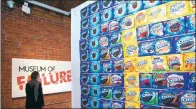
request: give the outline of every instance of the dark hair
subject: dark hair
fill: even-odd
[[[39,74],[37,71],[33,71],[31,75],[31,79],[33,80],[34,79],[38,79],[36,78],[40,75]]]

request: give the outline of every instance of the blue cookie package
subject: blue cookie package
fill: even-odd
[[[113,8],[109,8],[107,9],[102,11],[101,14],[101,21],[102,23],[107,22],[113,19],[114,14],[113,13]]]
[[[104,86],[105,87],[101,87],[101,95],[102,97],[101,98],[109,100],[112,100],[112,87],[108,87]]]
[[[80,49],[81,50],[85,50],[89,47],[88,46],[87,40],[80,40],[79,44],[80,43],[79,47]]]
[[[96,97],[91,97],[89,101],[90,107],[91,108],[101,108],[100,99]]]
[[[103,60],[109,60],[110,58],[110,48],[103,48],[105,49],[100,49],[100,59]]]
[[[115,32],[119,30],[119,20],[118,22],[115,18],[114,20],[110,21],[108,25],[108,31],[111,32]]]
[[[126,0],[113,0],[113,6],[124,3],[126,3]]]
[[[113,7],[114,13],[114,18],[120,18],[126,15],[127,13],[126,3],[121,3],[123,4],[115,5],[117,6]]]
[[[167,86],[166,74],[164,73],[153,73],[153,82],[152,86],[153,88],[162,89],[166,88]]]
[[[125,103],[121,101],[113,101],[112,104],[112,108],[117,109],[121,109],[125,108]]]
[[[86,19],[82,19],[81,22],[81,29],[83,30],[88,28],[89,26],[89,21],[87,17]]]
[[[123,59],[119,59],[117,60],[113,60],[113,67],[112,68],[114,73],[120,73],[124,72],[124,63]]]
[[[155,54],[158,55],[169,54],[173,53],[173,48],[172,41],[173,43],[173,38],[165,38],[163,39],[159,39],[154,42]]]
[[[195,109],[196,96],[195,95],[196,92],[192,91],[183,91],[185,92],[181,92],[180,97],[179,104],[180,102],[180,108],[187,109]]]
[[[89,5],[89,9],[90,15],[97,13],[101,10],[101,2],[99,0]]]
[[[81,38],[79,39],[83,40],[86,40],[89,36],[89,30],[87,29],[83,30],[81,32]]]
[[[99,37],[99,42],[100,48],[105,48],[109,46],[109,41],[108,37],[110,36],[107,35],[103,35]]]
[[[109,30],[108,31],[109,27],[108,29],[109,25],[109,22],[104,22],[106,23],[102,23],[101,26],[101,33],[102,35],[107,34]]]
[[[112,33],[111,34],[109,40],[110,46],[114,46],[120,44],[121,44],[121,33],[119,32],[114,32]]]
[[[139,56],[147,56],[155,54],[154,46],[154,42],[152,41],[146,41],[144,42],[138,42],[139,54]]]
[[[101,81],[100,74],[96,73],[92,74],[89,74],[89,84],[92,85],[99,85]]]
[[[143,0],[144,9],[150,8],[161,4],[161,0]]]
[[[154,105],[158,105],[158,91],[157,90],[147,89],[140,89],[140,100],[141,104]]]
[[[191,32],[195,32],[196,31],[196,27],[195,24],[196,26],[195,19],[196,21],[195,14],[191,14],[193,15],[189,15],[185,17],[186,19],[186,28],[188,33]]]
[[[162,107],[158,106],[146,105],[141,104],[140,108],[143,109],[164,109]]]
[[[134,28],[134,19],[132,19],[132,16],[131,18],[129,14],[128,16],[126,16],[119,20],[120,22],[119,27],[120,25],[120,30],[124,30],[131,29],[133,26]]]
[[[101,69],[100,61],[91,61],[90,64],[90,72],[95,73],[99,73],[100,72],[102,68]]]
[[[87,61],[88,59],[88,52],[86,50],[82,50],[81,52],[80,50],[80,60],[83,61]]]
[[[138,1],[140,0],[136,1],[127,1],[127,10],[128,14],[132,14],[143,9],[143,5],[142,1]]]
[[[100,97],[101,95],[101,90],[99,85],[91,85],[90,88],[90,96],[95,97]]]
[[[89,74],[81,74],[80,80],[80,84],[83,85],[88,85],[89,81],[89,76],[88,78]]]
[[[117,45],[119,46],[115,46],[110,49],[110,54],[112,59],[121,58],[123,58],[123,50],[122,45]]]
[[[105,9],[113,6],[113,0],[101,0],[101,3],[102,9]]]
[[[112,86],[112,82],[111,78],[112,78],[111,74],[100,74],[101,80],[101,85],[104,86]]]
[[[89,18],[89,23],[91,27],[95,26],[99,24],[100,24],[101,20],[100,16],[101,18],[100,13],[98,13],[91,15]]]
[[[82,19],[87,18],[89,14],[89,10],[88,7],[84,7],[86,8],[81,9],[80,13],[82,14],[80,14]]]
[[[139,76],[139,84],[140,88],[152,88],[153,77],[151,73],[140,73]]]
[[[168,73],[167,76],[167,89],[188,89],[188,82],[187,73]]]
[[[113,100],[124,101],[125,99],[125,89],[122,87],[113,87],[113,94],[112,92],[113,96]]]
[[[195,72],[191,72],[188,74],[189,86],[190,91],[191,90],[195,90],[196,88],[196,73]]]
[[[100,46],[99,45],[98,37],[91,37],[93,38],[89,38],[88,41],[88,48],[91,49],[96,49]]]
[[[150,39],[149,34],[150,33],[149,30],[149,25],[143,25],[145,26],[141,26],[136,29],[136,34],[138,42],[139,41],[147,40]]]
[[[122,74],[112,74],[112,85],[115,86],[122,86],[123,88],[124,84],[124,75]]]
[[[111,73],[112,71],[112,65],[113,67],[112,62],[113,61],[101,61],[102,72],[105,73]]]
[[[90,49],[92,50],[88,50],[88,56],[90,57],[88,57],[90,61],[98,61],[100,58],[99,50],[95,49]]]
[[[101,29],[100,25],[95,25],[97,26],[94,26],[90,28],[89,29],[90,37],[95,37],[100,35],[101,33]]]
[[[81,95],[88,96],[90,93],[90,89],[88,85],[82,85],[81,88]]]
[[[185,18],[183,17],[179,17],[181,18],[171,19],[173,20],[164,21],[165,26],[164,31],[165,29],[165,34],[166,36],[177,35],[185,33]]]
[[[88,96],[81,96],[81,108],[88,108],[89,106],[89,100]]]
[[[85,73],[89,72],[89,62],[81,62],[80,68],[81,72],[81,73]]]
[[[174,52],[177,53],[194,52],[196,51],[195,48],[196,44],[195,46],[196,43],[195,38],[195,33],[193,34],[188,34],[175,37],[174,38],[174,48],[175,48]]]
[[[112,107],[112,101],[111,100],[107,100],[101,99],[101,101],[102,107],[100,108],[107,109],[111,109]]]
[[[157,38],[162,38],[163,37],[165,32],[164,31],[164,23],[162,22],[157,22],[159,23],[150,24],[150,30],[149,28],[150,35],[148,36],[152,39]]]

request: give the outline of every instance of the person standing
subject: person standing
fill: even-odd
[[[32,72],[31,76],[31,80],[26,84],[26,89],[25,87],[26,93],[26,109],[42,109],[44,105],[44,101],[42,87],[40,81],[39,83],[40,76],[38,72],[37,71],[33,71],[35,72]]]

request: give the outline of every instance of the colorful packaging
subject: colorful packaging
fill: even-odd
[[[116,60],[113,60],[113,71],[114,73],[118,72],[122,72],[121,73],[124,71],[124,61],[122,59],[118,60],[120,59]]]
[[[102,71],[104,73],[111,73],[112,71],[112,65],[113,67],[112,61],[101,61]]]
[[[139,109],[140,107],[140,103],[135,103],[127,101],[125,103],[125,109],[134,109],[138,108]]]
[[[174,54],[172,55],[167,55],[166,57],[167,59],[168,71],[172,72],[175,71],[183,71],[183,65],[184,67],[183,62],[183,55],[181,54]]]
[[[126,87],[135,88],[139,88],[139,73],[135,72],[128,72],[124,74],[124,86]]]
[[[156,40],[154,44],[155,48],[155,52],[157,55],[170,54],[173,52],[173,48],[172,44],[173,38],[166,38],[162,39]]]
[[[88,108],[89,106],[89,98],[85,96],[82,96],[81,99],[81,108]]]
[[[101,29],[100,25],[95,25],[97,26],[94,26],[89,29],[90,31],[89,30],[90,34],[90,37],[96,37],[100,35],[101,30],[99,29]]]
[[[137,40],[140,41],[150,39],[149,34],[150,33],[149,29],[149,25],[143,25],[145,26],[141,26],[136,29]]]
[[[182,93],[181,92],[180,99],[180,108],[187,108],[188,109],[193,108],[194,109],[196,105],[196,98],[195,94],[196,92],[192,92],[186,91]]]
[[[88,45],[89,49],[97,49],[99,46],[98,37],[91,37],[93,38],[89,38],[88,43],[89,41]]]
[[[166,109],[163,107],[157,106],[147,105],[143,105],[143,103],[140,107],[140,109]]]
[[[138,46],[136,42],[135,43],[133,42],[131,43],[127,43],[123,45],[124,57],[134,57],[138,56]]]
[[[101,21],[102,23],[107,22],[113,19],[113,8],[109,8],[107,9],[102,11],[101,14]]]
[[[112,0],[102,0],[101,5],[103,9],[105,9],[113,6],[113,4]]]
[[[143,11],[140,11],[134,14],[135,18],[136,27],[140,26],[145,25],[148,23],[147,11],[145,10],[141,10]]]
[[[99,44],[101,48],[104,48],[109,46],[109,40],[107,35],[102,35],[104,36],[100,36],[99,39]]]
[[[80,66],[81,73],[85,73],[89,72],[89,62],[81,62],[81,66],[80,64],[81,68]]]
[[[80,84],[83,85],[88,85],[89,83],[89,76],[88,78],[89,74],[81,74],[80,80]]]
[[[152,83],[153,88],[162,89],[163,88],[164,90],[167,86],[167,83],[166,74],[164,73],[153,73],[153,85]]]
[[[127,6],[128,4],[127,8],[128,14],[132,14],[139,11],[143,9],[143,5],[142,1],[127,1]]]
[[[181,18],[178,18],[170,20],[164,22],[165,26],[164,31],[165,29],[165,34],[166,36],[170,36],[174,35],[183,34],[185,31],[185,27],[186,29],[185,24],[185,18],[183,17],[179,17]]]
[[[138,42],[138,46],[139,50],[138,53],[139,51],[139,56],[147,56],[155,54],[154,45],[153,41],[145,41],[143,42]]]
[[[107,99],[112,100],[112,87],[102,87],[101,90],[102,93],[101,94],[103,99]]]
[[[137,42],[136,35],[136,30],[134,27],[133,29],[123,30],[122,33],[121,38],[122,36],[122,42],[124,43],[133,42]]]
[[[100,100],[100,99],[95,97],[91,97],[89,101],[90,105],[90,108],[100,108],[101,107]]]
[[[174,37],[175,52],[176,53],[180,53],[191,52],[195,52],[196,51],[195,48],[196,44],[194,43],[196,43],[195,40],[195,32],[194,34],[178,36],[179,37]]]
[[[117,6],[113,7],[114,13],[114,18],[120,18],[126,15],[127,13],[126,3],[121,3],[123,4],[115,5]]]
[[[88,18],[81,20],[81,28],[83,29],[87,29],[89,27],[89,23]]]
[[[164,37],[165,31],[164,30],[164,26],[163,22],[159,22],[159,23],[150,24],[150,27],[149,32],[150,32],[149,37],[152,39],[156,38],[160,38]]]
[[[101,85],[104,86],[111,86],[112,84],[112,78],[111,74],[100,74],[101,78]]]
[[[89,22],[91,27],[95,26],[99,24],[100,24],[101,20],[100,15],[101,17],[100,13],[95,13],[97,14],[93,14],[93,15],[89,17]]]
[[[195,14],[191,14],[193,15],[189,15],[185,17],[186,19],[186,26],[187,32],[195,32],[196,30],[196,22],[195,24],[196,20]]]
[[[136,103],[140,103],[140,99],[139,95],[140,97],[140,92],[139,88],[125,88],[125,93],[126,101],[128,101]]]
[[[192,72],[188,74],[189,82],[189,89],[191,90],[195,90],[196,88],[196,73],[194,72]]]
[[[90,96],[95,97],[100,97],[101,95],[101,91],[100,86],[96,85],[92,85],[91,87],[90,85]]]
[[[83,50],[84,51],[80,51],[80,60],[83,61],[87,61],[88,59],[88,55],[87,51]]]
[[[170,107],[179,108],[179,101],[178,103],[179,99],[179,92],[175,90],[160,90],[159,93],[159,105],[166,106]]]
[[[119,4],[126,3],[126,0],[113,0],[113,5],[118,5]]]
[[[172,1],[167,4],[167,9],[166,7],[167,11],[167,16],[171,19],[178,18],[179,17],[188,15],[190,13],[189,4],[190,6],[189,1]]]
[[[137,71],[136,70],[136,65],[135,64],[136,58],[132,57],[134,58],[124,58],[124,71],[133,72]]]
[[[80,41],[79,44],[80,42],[79,48],[80,46],[80,50],[86,50],[88,48],[88,44],[86,40],[80,40]]]
[[[110,59],[110,48],[103,48],[105,49],[101,49],[100,52],[100,56],[101,60],[106,60]]]
[[[81,38],[79,39],[84,40],[86,40],[89,36],[89,30],[87,29],[81,31],[81,37],[80,35]]]
[[[89,10],[91,15],[97,13],[101,10],[100,1],[97,1],[93,3],[89,6],[90,9]]]
[[[152,71],[155,72],[159,71],[163,71],[163,72],[167,70],[167,63],[166,56],[152,56]]]
[[[109,22],[104,22],[106,23],[102,23],[101,26],[101,34],[107,34],[109,30]]]
[[[89,76],[89,84],[92,85],[99,85],[101,81],[100,74],[96,73],[97,74],[89,74],[90,78]]]
[[[148,0],[144,1],[146,0],[143,1],[144,7],[144,9],[150,8],[161,4],[161,1],[152,0]]]
[[[136,60],[136,71],[139,72],[151,72],[151,57],[150,56],[147,56],[143,57],[138,57]]]
[[[196,10],[195,12],[196,8],[196,4],[195,0],[191,0],[189,1],[190,3],[190,13],[195,14]]]
[[[100,61],[91,61],[90,64],[90,72],[95,73],[99,73],[100,72],[102,68],[101,69]]]
[[[190,53],[185,53],[183,54],[184,60],[183,59],[184,63],[183,61],[184,66],[184,70],[187,71],[195,71],[196,67],[195,68],[196,64],[195,65],[196,60],[195,56],[196,56],[194,52]]]
[[[109,40],[110,46],[114,46],[122,43],[121,36],[122,35],[118,32],[115,32],[111,34]]]
[[[113,89],[113,94],[112,92],[113,96],[113,100],[115,100],[124,101],[125,99],[125,89],[122,87],[113,87],[112,91]]]
[[[154,105],[158,105],[158,91],[157,90],[147,89],[140,89],[140,98],[141,104]]]
[[[82,19],[87,18],[89,14],[89,10],[88,7],[84,7],[86,8],[81,9],[80,14]]]
[[[124,104],[125,106],[124,102],[118,101],[113,101],[112,104],[112,109],[123,109],[125,107]]]
[[[111,58],[115,59],[118,58],[123,58],[123,50],[122,45],[117,45],[119,46],[115,46],[110,49],[110,52]]]
[[[140,73],[139,78],[140,89],[141,88],[152,88],[152,74],[150,73]]]
[[[188,78],[187,80],[187,74],[185,73],[168,73],[167,76],[167,88],[170,89],[187,89],[188,81],[187,82]]]
[[[148,8],[148,23],[153,23],[167,20],[166,9],[166,4],[165,4],[158,6],[150,8],[149,10]],[[157,2],[159,2],[158,0]]]
[[[122,86],[123,88],[124,84],[124,78],[123,74],[113,74],[112,77],[112,85],[115,86]]]
[[[130,29],[135,27],[135,24],[134,15],[129,15],[127,16],[126,16],[120,20],[120,29],[123,30]]]
[[[117,20],[113,20],[109,22],[109,32],[112,32],[120,30],[119,29],[119,22]]]
[[[99,50],[96,49],[92,50],[94,49],[88,51],[89,56],[89,60],[92,61],[98,61],[100,58]]]
[[[90,93],[90,89],[88,85],[82,85],[81,88],[81,95],[88,96]]]
[[[107,100],[101,99],[101,101],[102,107],[100,108],[105,109],[111,109],[112,107],[112,101],[111,100]]]

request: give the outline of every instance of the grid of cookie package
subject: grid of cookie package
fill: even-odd
[[[118,34],[116,36],[117,37],[119,33],[117,31],[116,33],[114,32],[112,33],[111,29],[108,29],[109,33],[111,33],[110,35],[104,35],[103,37],[91,38],[88,39],[90,40],[82,43],[84,44],[85,42],[87,49],[89,46],[89,50],[88,52],[80,53],[83,54],[83,55],[81,60],[86,61],[90,61],[90,63],[88,62],[84,62],[86,66],[85,67],[87,70],[89,67],[91,73],[92,72],[98,73],[102,72],[106,72],[104,73],[112,72],[109,76],[114,76],[115,78],[119,76],[122,80],[123,78],[123,74],[119,75],[114,74],[115,70],[117,74],[118,73],[123,73],[123,65],[123,60],[118,60],[121,59],[123,57],[122,46],[122,45],[117,46],[113,47],[106,48],[109,44],[104,42],[107,42],[107,39],[108,41],[112,45],[109,41],[113,41],[112,39],[108,39],[108,36],[114,36],[113,40],[114,39],[115,39],[115,34]],[[188,31],[182,30],[180,30],[180,32],[173,34],[169,34],[169,32],[164,32],[166,37],[168,35],[166,34],[173,35],[177,35],[182,34],[186,32],[195,31],[190,29],[192,29],[193,28],[189,29],[185,29]],[[108,75],[104,74],[90,74],[86,77],[88,77],[93,80],[93,77],[102,77],[104,78],[108,76]],[[163,24],[168,24],[166,23],[170,21],[165,22],[161,22],[153,24],[147,25],[149,29],[150,28],[157,27],[157,25],[164,25],[163,27],[168,26]],[[143,87],[140,83],[140,88],[150,88],[153,83],[151,80],[145,87],[145,83]],[[90,32],[89,33],[91,37],[92,37],[92,34],[90,33],[95,33],[101,31],[100,29],[95,26],[95,28],[98,30],[94,31],[87,31],[86,33]],[[153,37],[148,37],[144,39],[145,41],[148,40],[152,41],[152,39],[157,38],[152,35],[151,36]],[[97,62],[95,61],[100,59],[103,60],[106,59],[115,59],[113,60],[109,60],[101,62]],[[92,81],[88,82],[91,84],[89,85],[99,85],[101,81],[102,80],[98,81],[96,82],[98,83],[92,84]],[[188,20],[187,19],[183,21],[184,24],[182,25],[188,25],[188,27],[191,25],[187,22]],[[145,76],[144,75],[150,78],[152,78],[151,74],[139,74],[143,76]],[[113,92],[115,92],[115,85],[111,85],[113,86],[108,88],[108,89],[112,89]],[[104,25],[106,25],[108,24],[103,22],[100,27],[103,25],[104,33],[106,29],[105,30]],[[115,25],[118,21],[119,20],[114,20],[114,22],[110,21],[111,23]],[[184,79],[187,78],[185,73],[181,75]],[[91,20],[98,21],[97,25],[98,24],[100,23],[100,17],[99,20],[95,19],[93,19]],[[165,76],[162,74],[154,74],[157,76]],[[175,74],[169,74],[166,76],[174,76],[175,78]],[[122,66],[117,66],[116,70],[115,68],[116,65],[119,65],[120,61]],[[100,55],[97,48],[101,48],[101,47],[104,49],[100,49]],[[146,54],[149,55],[163,55],[161,54]],[[96,89],[102,89],[102,86],[95,86],[96,87],[100,87]],[[185,18],[177,18],[177,20],[182,21],[180,20]],[[153,103],[147,103],[147,105],[153,105]],[[137,30],[141,28],[144,28],[144,26],[140,27],[138,27]],[[90,90],[90,95],[93,96],[94,96],[91,91]],[[103,65],[107,66],[105,70],[104,68]],[[123,100],[124,97],[120,97],[121,99],[119,100]],[[143,41],[138,38],[137,36],[138,41]],[[118,100],[120,99],[116,99],[114,95],[114,100]],[[172,49],[170,53],[174,53]],[[159,92],[154,91],[157,93],[163,93],[158,91]],[[89,86],[90,88],[95,87],[93,86]],[[145,91],[144,89],[145,94],[147,93],[146,89]],[[100,95],[95,97],[98,97],[102,94],[99,92],[101,94],[97,94]],[[158,100],[158,98],[156,102],[156,99],[155,101],[155,105]],[[112,19],[111,15],[108,15],[110,19],[110,16]],[[121,53],[120,54],[122,55],[115,55],[117,54]],[[141,56],[147,56],[145,55],[138,55]],[[112,10],[110,9],[106,9],[106,11],[108,10]],[[99,42],[101,45],[103,46],[99,46]],[[122,69],[118,70],[118,68],[122,68]],[[141,107],[144,107],[144,105],[141,105]],[[118,26],[117,30],[120,28]],[[100,39],[101,41],[103,43],[100,43]],[[86,54],[86,59],[84,54]],[[89,57],[89,54],[93,54],[91,55]],[[165,30],[167,29],[163,29],[163,31]],[[180,36],[176,36],[177,38]],[[90,71],[86,71],[86,73],[88,72]],[[80,47],[82,47],[81,44]],[[82,63],[81,67],[83,65]],[[140,92],[143,93],[143,92],[144,91]],[[187,18],[190,16],[186,17]],[[81,42],[80,45],[82,42],[81,40]],[[172,41],[167,41],[170,42]],[[91,44],[86,44],[89,43]],[[94,49],[96,50],[91,50]],[[97,71],[94,70],[96,69]],[[140,82],[141,83],[144,81]],[[118,85],[121,86],[123,85]],[[104,86],[103,89],[105,88]],[[109,68],[108,66],[109,64]]]

